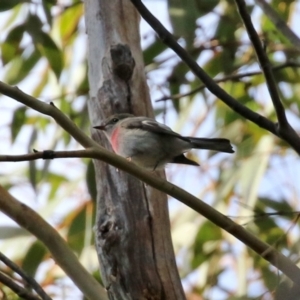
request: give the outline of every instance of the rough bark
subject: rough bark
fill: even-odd
[[[135,178],[104,163],[94,160],[98,194],[97,198],[96,243],[103,281],[108,291],[109,299],[125,299],[185,299],[175,262],[170,233],[170,226],[167,205],[167,199],[165,195],[145,185]],[[154,116],[147,87],[140,45],[139,26],[139,16],[129,0],[112,0],[108,1],[94,0],[85,0],[85,16],[89,49],[89,75],[90,91],[89,110],[91,125],[98,125],[105,118],[113,113],[128,112],[138,115]],[[99,132],[93,132],[92,136],[97,142],[111,149],[105,137]],[[164,176],[164,174],[153,174],[159,176]]]

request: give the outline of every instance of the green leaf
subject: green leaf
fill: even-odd
[[[36,185],[38,180],[37,175],[36,161],[35,160],[31,160],[30,162],[29,160],[29,180],[34,190],[36,190]],[[37,137],[37,129],[35,128],[33,128],[28,144],[28,146],[27,148],[29,153],[32,152],[32,146],[34,143]]]
[[[51,13],[51,9],[53,5],[49,1],[45,0],[42,0],[42,5],[47,21],[51,28],[52,26],[52,21],[53,19]]]
[[[27,107],[21,107],[17,109],[16,109],[13,115],[11,126],[11,136],[13,143],[15,140],[26,120],[26,113]]]
[[[195,2],[199,12],[198,17],[200,17],[210,12],[219,4],[220,0],[196,0]]]
[[[206,222],[200,227],[200,229],[197,234],[194,245],[194,255],[191,262],[193,268],[197,267],[207,260],[209,260],[211,256],[215,254],[215,252],[218,242],[216,245],[213,243],[209,243],[212,242],[221,241],[222,237],[222,234],[220,228],[208,221],[204,221]]]
[[[284,216],[289,219],[290,219],[290,212],[291,214],[294,210],[288,202],[284,199],[282,199],[279,201],[268,198],[260,198],[259,201],[260,204],[264,204],[266,207],[270,208],[276,212],[282,213],[286,213],[286,215],[282,214],[282,216]]]
[[[39,36],[39,40],[40,41],[36,40],[36,46],[40,51],[41,54],[46,57],[51,67],[57,78],[59,78],[63,68],[63,56],[62,52],[57,46],[50,36],[47,34],[41,31]]]
[[[73,218],[68,232],[67,239],[68,243],[73,250],[80,254],[83,249],[85,246],[85,236],[86,232],[92,230],[92,228],[87,228],[87,218],[91,218],[92,223],[94,223],[95,217],[95,209],[93,209],[93,204],[90,202],[81,207],[78,211],[74,213],[73,211],[69,217]],[[89,225],[93,226],[93,224]]]
[[[156,38],[153,43],[148,46],[143,52],[144,62],[145,66],[149,65],[149,64],[153,63],[154,58],[158,56],[160,54],[167,49],[167,47],[161,40],[161,39]]]
[[[192,48],[194,40],[195,34],[196,25],[196,21],[199,15],[195,1],[168,0],[169,13],[172,26],[175,37],[179,38],[181,37],[185,39],[188,49]]]
[[[47,249],[45,247],[40,241],[36,241],[30,248],[26,254],[24,258],[21,266],[28,275],[34,277],[35,274],[37,270],[44,258],[47,253]]]
[[[5,78],[8,84],[13,85],[17,84],[25,78],[37,63],[41,57],[39,51],[34,51],[27,57],[18,57],[13,60],[9,65],[9,68],[6,74]]]
[[[23,24],[12,29],[9,33],[4,42],[1,46],[2,54],[2,59],[3,65],[7,64],[8,63],[15,57],[21,53],[20,43],[23,37],[23,36],[25,29],[25,25]]]
[[[85,72],[85,76],[83,78],[81,82],[78,86],[76,91],[76,95],[79,96],[83,95],[87,95],[89,91],[89,86],[87,70]]]
[[[74,36],[74,34],[76,31],[80,20],[81,20],[83,13],[83,4],[79,2],[78,3],[78,4],[71,7],[67,8],[61,16],[60,21],[60,29],[61,39],[64,44],[64,45],[68,43],[70,39]]]
[[[90,160],[87,167],[86,182],[88,189],[89,192],[93,201],[96,201],[97,197],[97,190],[95,176],[96,176],[95,173],[94,165],[92,160]]]
[[[11,9],[17,5],[23,3],[28,2],[30,1],[18,0],[1,0],[0,3],[0,12],[1,12]]]
[[[44,89],[48,82],[49,76],[48,68],[46,68],[43,74],[39,77],[39,81],[32,92],[32,96],[35,97],[39,97],[41,93]]]
[[[28,19],[27,24],[28,32],[31,36],[33,40],[35,46],[39,51],[41,55],[45,57],[48,61],[51,68],[58,79],[62,71],[63,65],[63,56],[62,52],[58,47],[53,40],[48,34],[41,30],[42,26],[41,20],[36,16],[31,15]]]
[[[67,178],[61,175],[56,174],[52,173],[48,173],[47,176],[47,180],[51,182],[51,190],[49,195],[49,199],[52,200],[56,194],[56,193],[61,185],[62,183],[67,181]]]

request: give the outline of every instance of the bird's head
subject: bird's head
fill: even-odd
[[[98,126],[96,126],[92,127],[99,130],[103,130],[108,137],[110,137],[117,126],[120,122],[121,121],[127,118],[133,117],[133,115],[125,113],[120,113],[122,114],[115,114],[107,118],[102,124]]]

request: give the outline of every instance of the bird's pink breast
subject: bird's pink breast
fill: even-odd
[[[118,142],[119,128],[117,128],[112,132],[111,139],[111,144],[113,149],[117,154],[118,152]]]

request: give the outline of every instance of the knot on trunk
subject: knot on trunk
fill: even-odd
[[[125,81],[129,81],[132,76],[134,69],[135,65],[135,61],[133,57],[130,49],[128,45],[120,44],[116,44],[118,45],[113,45],[110,50],[111,57],[112,61],[112,65],[113,73],[121,79]]]

